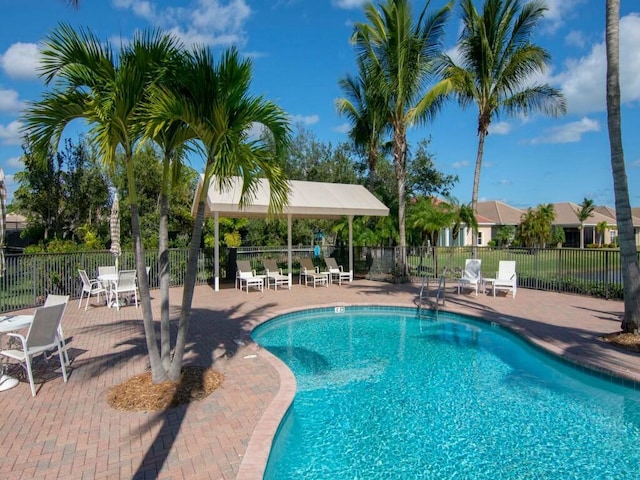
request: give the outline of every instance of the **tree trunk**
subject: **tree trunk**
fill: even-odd
[[[615,204],[619,235],[624,294],[625,310],[621,328],[626,332],[638,333],[640,321],[640,274],[629,196],[622,141],[620,102],[619,63],[619,12],[620,4],[619,0],[606,0],[606,42],[607,64],[607,114],[615,197]]]
[[[479,138],[473,184],[471,206],[472,213],[475,217],[477,213],[477,208],[479,189],[479,184],[485,139],[487,134],[487,130],[481,126],[479,126],[478,133]],[[478,229],[475,224],[472,228],[472,246],[473,256],[477,258],[477,247]]]
[[[405,126],[401,124],[396,124],[394,130],[394,163],[398,193],[398,214],[400,245],[400,272],[403,277],[407,276],[406,257],[406,244],[405,211],[406,173],[406,135]]]
[[[159,236],[159,255],[158,262],[160,285],[161,311],[161,359],[162,365],[165,371],[169,371],[171,362],[170,354],[171,350],[170,325],[170,298],[169,289],[170,285],[169,264],[168,239],[168,218],[169,202],[168,198],[170,182],[170,160],[169,155],[165,155],[163,166],[162,189],[160,199],[160,213]]]
[[[132,238],[134,245],[138,283],[140,294],[140,303],[142,308],[143,322],[153,384],[160,383],[168,379],[167,373],[162,367],[155,330],[152,311],[144,251],[144,248],[142,243],[134,175],[131,155],[129,153],[126,160],[127,174],[127,179],[129,194],[129,203],[131,211],[131,218]]]

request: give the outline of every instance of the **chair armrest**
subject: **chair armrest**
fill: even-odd
[[[24,351],[26,352],[27,348],[26,343],[26,338],[24,335],[14,332],[8,332],[4,335],[6,335],[9,337],[18,338],[21,342],[23,350]]]

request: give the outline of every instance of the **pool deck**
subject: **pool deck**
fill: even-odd
[[[416,306],[419,285],[398,285],[356,279],[353,283],[314,288],[294,285],[292,290],[239,291],[225,284],[219,293],[206,286],[197,287],[190,324],[187,363],[216,368],[225,375],[223,385],[206,399],[160,413],[131,413],[114,411],[106,404],[107,389],[145,370],[147,363],[140,309],[129,306],[117,310],[91,304],[86,313],[76,299],[69,304],[63,322],[72,368],[67,385],[58,374],[37,387],[37,396],[32,399],[26,379],[16,387],[0,393],[0,478],[11,480],[26,479],[260,479],[274,433],[295,392],[295,381],[289,371],[274,357],[250,341],[251,329],[277,314],[310,307],[364,305]],[[509,327],[539,345],[571,361],[592,367],[608,376],[611,372],[640,383],[640,356],[606,344],[597,338],[604,334],[619,331],[623,303],[580,296],[519,289],[516,298],[468,293],[459,295],[449,286],[444,310],[481,317]],[[171,289],[171,317],[177,317],[182,289]],[[159,291],[152,291],[154,314],[159,319]]]

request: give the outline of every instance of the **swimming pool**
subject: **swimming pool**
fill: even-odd
[[[296,376],[297,394],[275,437],[264,479],[436,479],[451,478],[496,479],[554,479],[637,478],[640,461],[640,392],[575,369],[538,350],[502,328],[454,314],[441,312],[436,322],[428,311],[418,318],[415,309],[372,307],[349,307],[336,309],[318,309],[281,316],[255,329],[252,338],[286,363]]]

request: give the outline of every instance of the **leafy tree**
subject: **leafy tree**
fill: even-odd
[[[566,239],[564,228],[560,226],[554,225],[552,229],[551,243],[554,245],[560,245],[560,246],[565,243]]]
[[[599,246],[603,247],[602,246],[604,241],[604,234],[608,227],[608,225],[607,221],[603,220],[596,225],[595,229],[598,234],[599,240]]]
[[[459,65],[445,55],[443,73],[463,109],[474,103],[478,109],[478,145],[471,204],[474,211],[477,207],[479,184],[485,140],[492,120],[502,114],[512,116],[539,111],[555,116],[565,112],[566,108],[564,98],[558,90],[546,84],[530,84],[535,75],[544,73],[550,58],[547,51],[531,42],[533,33],[547,8],[539,1],[525,2],[518,0],[485,0],[481,14],[477,11],[473,0],[461,0],[463,27],[458,41]]]
[[[443,229],[449,227],[454,223],[456,215],[456,210],[454,206],[446,202],[436,201],[432,198],[426,197],[421,197],[408,207],[408,224],[411,228],[416,230],[421,238],[421,245],[426,245],[428,240],[432,246],[438,245],[438,240],[439,232]]]
[[[443,99],[438,89],[426,90],[426,86],[435,73],[435,61],[441,53],[444,28],[450,9],[449,3],[432,15],[426,15],[430,2],[426,4],[415,21],[409,0],[385,0],[379,12],[372,3],[366,4],[364,13],[369,23],[356,23],[352,39],[357,48],[359,60],[366,68],[367,77],[362,79],[370,84],[366,88],[375,88],[375,96],[384,100],[374,102],[381,111],[379,117],[386,118],[393,132],[393,160],[398,196],[398,229],[402,251],[401,270],[406,275],[405,193],[406,189],[407,129],[412,125],[432,119]]]
[[[516,227],[512,225],[503,225],[497,230],[495,238],[497,246],[508,246],[512,243],[515,238],[516,231]]]
[[[548,242],[552,241],[552,228],[555,217],[555,212],[552,204],[543,204],[538,206],[535,210],[530,208],[522,215],[520,224],[517,229],[517,238],[520,243],[527,247],[537,247],[544,248]]]
[[[583,249],[584,247],[584,222],[590,217],[591,217],[595,207],[593,200],[585,197],[583,201],[579,206],[580,208],[575,211],[577,217],[580,222],[580,248]]]
[[[639,333],[640,325],[640,274],[632,215],[630,205],[629,194],[622,139],[620,105],[621,99],[619,77],[619,18],[620,0],[606,0],[606,44],[607,66],[607,115],[615,198],[615,205],[619,236],[625,307],[622,327],[625,332]]]
[[[408,156],[407,171],[407,189],[408,195],[416,197],[421,196],[427,197],[428,196],[441,195],[447,197],[453,187],[459,180],[458,175],[448,175],[436,169],[433,159],[433,155],[427,150],[431,140],[421,140],[418,144],[415,154]]]

